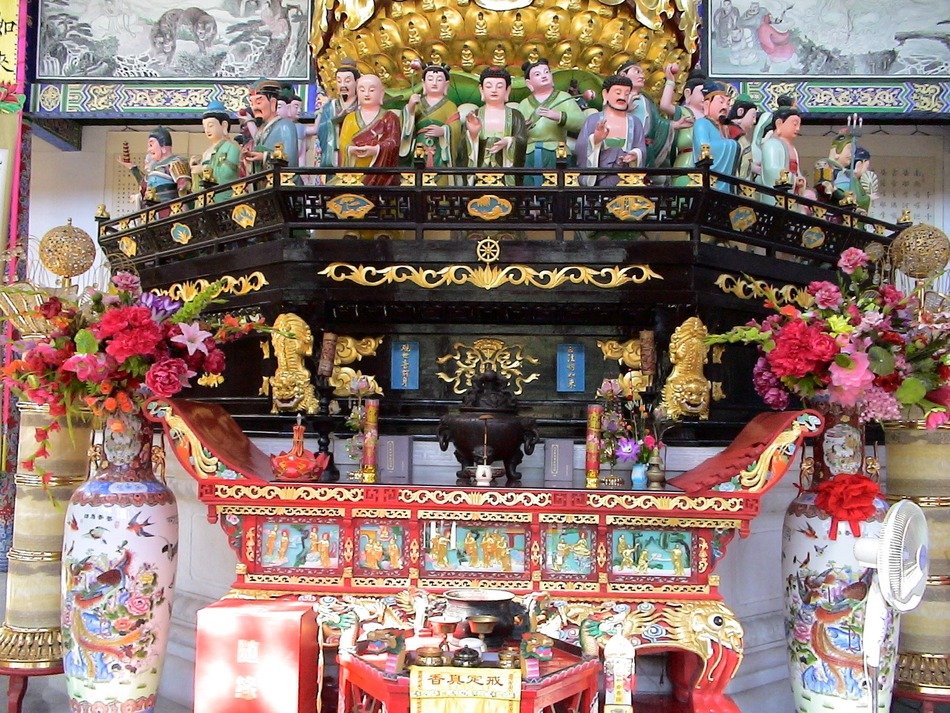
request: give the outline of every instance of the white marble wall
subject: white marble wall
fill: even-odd
[[[729,690],[744,713],[792,713],[792,703],[785,657],[780,566],[781,529],[785,508],[795,494],[796,471],[789,472],[779,486],[764,498],[760,515],[755,519],[748,539],[734,539],[716,572],[722,577],[721,589],[727,605],[737,613],[745,630],[745,659]],[[167,477],[178,498],[181,521],[180,559],[170,649],[160,693],[164,697],[186,707],[192,707],[197,610],[226,594],[233,579],[236,561],[219,526],[207,523],[207,508],[197,501],[197,485],[183,470],[169,451]],[[456,465],[450,453],[443,453],[431,442],[417,442],[414,454],[416,483],[453,484]],[[678,448],[668,451],[669,471],[685,471],[716,452],[714,448]],[[638,684],[640,691],[659,691],[668,689],[658,661],[645,660],[639,665]],[[533,456],[527,457],[521,469],[527,481],[537,478],[544,458],[541,445]],[[278,452],[290,444],[274,439],[256,441],[265,451]],[[580,445],[575,450],[575,482],[583,480],[583,451]],[[344,474],[350,468],[340,441],[335,446]]]

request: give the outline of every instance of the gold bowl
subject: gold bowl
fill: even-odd
[[[495,616],[485,615],[469,616],[466,620],[472,633],[481,635],[484,634],[490,634],[500,622],[500,618]]]

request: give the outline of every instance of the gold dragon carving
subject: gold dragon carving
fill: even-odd
[[[697,416],[701,419],[708,419],[712,386],[703,373],[703,365],[707,362],[708,346],[705,341],[708,334],[706,327],[698,317],[690,317],[674,331],[670,345],[670,357],[673,368],[663,387],[661,405],[670,419],[676,420],[684,416]]]
[[[286,412],[304,412],[312,414],[317,412],[318,404],[310,372],[304,362],[305,357],[312,356],[313,338],[311,330],[303,319],[292,313],[283,313],[276,318],[271,340],[277,365],[274,376],[268,378],[265,383],[269,390],[272,400],[271,413]]]

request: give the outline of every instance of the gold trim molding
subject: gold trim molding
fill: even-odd
[[[671,496],[667,495],[636,495],[617,493],[588,493],[587,498],[587,506],[595,508],[635,510],[640,509],[656,509],[662,511],[683,510],[701,512],[711,511],[718,512],[741,512],[744,507],[744,499],[740,497],[735,498],[713,497],[693,497],[682,495]]]
[[[895,689],[913,691],[926,694],[946,696],[950,691],[950,656],[943,654],[932,654],[916,652],[899,652],[895,682]]]
[[[224,499],[273,500],[299,502],[361,502],[365,500],[365,491],[361,488],[333,487],[316,487],[309,485],[304,487],[267,485],[268,486],[216,484],[214,488],[214,497]]]
[[[536,270],[530,266],[517,264],[501,268],[490,265],[475,267],[464,265],[450,265],[437,270],[406,265],[395,265],[380,269],[375,267],[338,262],[332,262],[318,274],[337,282],[350,281],[365,287],[373,287],[410,282],[424,289],[469,285],[489,290],[506,285],[527,286],[548,290],[557,288],[565,284],[588,285],[603,289],[614,289],[631,283],[642,284],[652,279],[664,279],[647,265],[640,264],[599,268],[575,265],[549,270]]]
[[[606,525],[651,528],[704,528],[715,529],[719,528],[730,529],[740,528],[743,521],[736,519],[708,519],[650,517],[615,515],[608,515],[606,519]]]
[[[481,492],[430,490],[420,489],[401,489],[398,494],[398,500],[403,503],[422,505],[426,504],[451,506],[460,505],[482,507],[523,507],[527,508],[542,507],[549,507],[553,501],[550,493],[495,491]]]
[[[804,309],[811,306],[813,299],[803,288],[795,285],[787,284],[778,288],[763,280],[756,280],[747,276],[740,277],[726,273],[721,273],[714,283],[724,293],[733,295],[742,300],[763,299],[773,294],[779,306],[783,304],[792,304]]]
[[[188,301],[192,299],[200,292],[216,281],[220,281],[223,285],[219,294],[229,294],[235,296],[241,296],[258,291],[269,284],[262,272],[258,271],[237,277],[226,275],[212,281],[201,279],[172,284],[165,290],[158,290],[159,294],[164,294],[175,300]]]

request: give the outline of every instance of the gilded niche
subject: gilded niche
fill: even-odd
[[[676,420],[684,416],[697,416],[701,419],[708,419],[709,415],[711,385],[703,372],[703,367],[707,362],[708,346],[705,342],[708,332],[705,326],[698,317],[690,317],[674,331],[670,344],[670,358],[673,368],[663,387],[661,405],[670,419]]]

